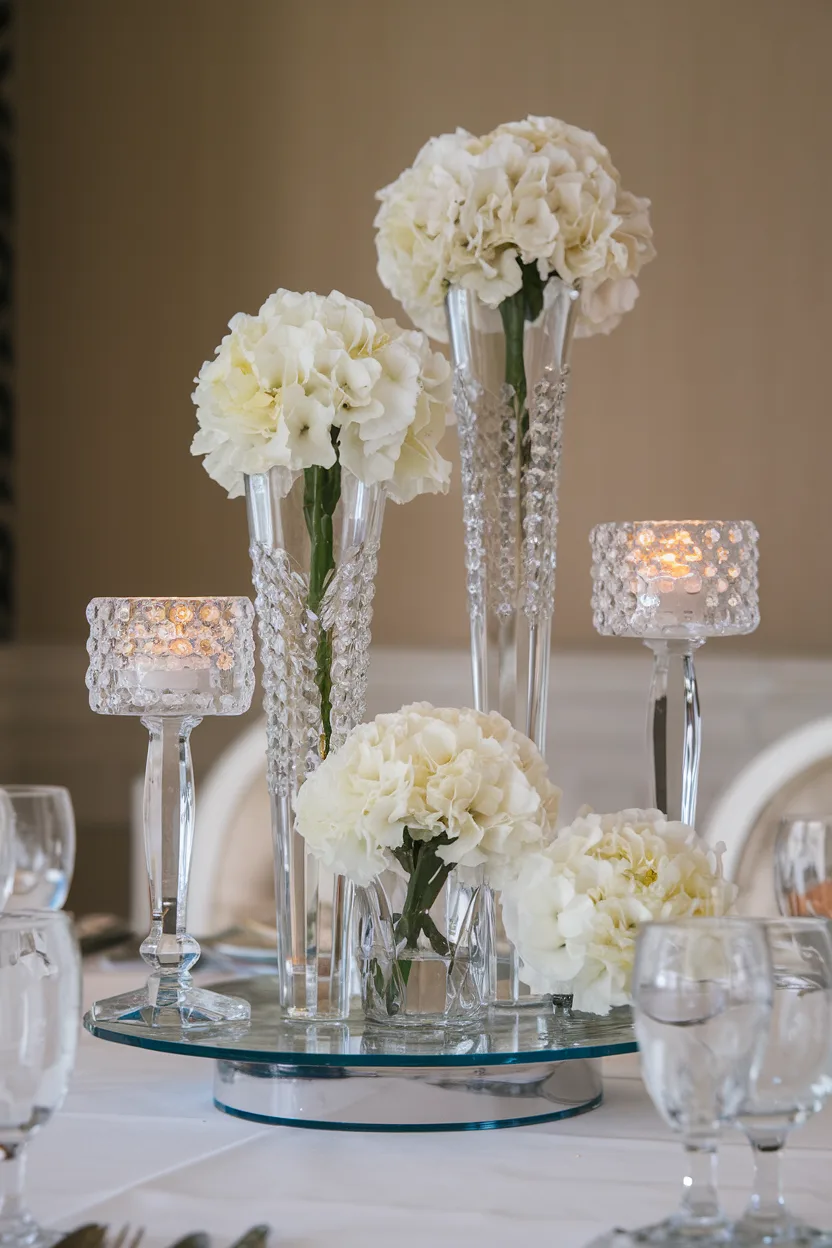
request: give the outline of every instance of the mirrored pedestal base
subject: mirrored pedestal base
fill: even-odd
[[[211,986],[251,1003],[251,1021],[172,1034],[168,1029],[134,1021],[106,1021],[89,1012],[84,1025],[93,1035],[117,1043],[214,1059],[214,1103],[222,1112],[259,1122],[337,1130],[416,1131],[472,1130],[535,1124],[574,1116],[594,1108],[602,1102],[601,1057],[636,1051],[629,1010],[616,1010],[604,1019],[554,1010],[550,1004],[538,1012],[529,1008],[492,1010],[487,1018],[470,1029],[405,1030],[374,1026],[358,1015],[341,1022],[301,1022],[286,1017],[279,1007],[276,977],[267,975]]]
[[[313,1075],[299,1067],[220,1061],[215,1066],[214,1103],[221,1111],[252,1121],[323,1129],[385,1131],[389,1132],[473,1130],[529,1125],[571,1117],[596,1108],[602,1101],[601,1071],[598,1062],[580,1060],[496,1068],[458,1069],[322,1068]]]

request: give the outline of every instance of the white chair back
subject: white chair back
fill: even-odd
[[[727,848],[724,863],[727,876],[740,886],[740,895],[737,908],[740,913],[764,916],[778,914],[773,875],[773,851],[779,820],[786,814],[824,815],[832,813],[832,716],[808,724],[786,735],[764,750],[741,771],[715,804],[703,830],[706,839],[713,843],[723,842]]]

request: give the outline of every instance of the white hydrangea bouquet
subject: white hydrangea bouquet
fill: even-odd
[[[451,467],[437,449],[449,419],[449,366],[443,356],[432,351],[424,335],[379,318],[368,305],[335,291],[326,297],[280,289],[269,297],[256,315],[234,315],[214,358],[202,365],[193,395],[199,426],[191,447],[192,454],[204,457],[205,470],[234,497],[243,493],[245,477],[272,472],[280,496],[286,496],[300,473],[304,481],[303,513],[311,549],[307,608],[317,617],[335,566],[333,519],[342,491],[342,473],[349,473],[362,483],[382,486],[387,497],[403,504],[421,493],[447,491]],[[318,643],[317,682],[321,697],[323,751],[328,748],[330,736],[331,639],[323,628]]]
[[[300,471],[318,476],[342,467],[365,483],[383,483],[390,498],[403,503],[424,492],[444,492],[449,487],[450,465],[436,449],[447,425],[450,368],[442,355],[431,351],[424,336],[377,317],[370,306],[334,291],[326,297],[280,289],[269,297],[256,315],[235,314],[214,358],[202,365],[193,395],[199,426],[191,447],[192,454],[204,456],[205,470],[234,497],[243,493],[244,476],[278,467],[286,470],[285,489],[291,484],[292,474]]]
[[[537,992],[571,997],[575,1010],[605,1016],[611,1008],[629,1004],[636,936],[639,926],[647,921],[725,915],[736,900],[737,888],[722,877],[722,846],[708,847],[689,826],[669,821],[657,810],[627,810],[613,814],[583,813],[544,847],[535,847],[518,862],[519,869],[501,894],[506,932],[520,954],[523,979]]]
[[[549,781],[545,763],[532,743],[500,716],[468,710],[438,709],[422,702],[357,727],[305,782],[297,797],[296,829],[323,864],[358,884],[362,911],[361,964],[365,1011],[375,1020],[411,1023],[475,1015],[487,1005],[491,912],[481,896],[483,882],[499,887],[514,875],[521,859],[533,849],[542,850],[557,815],[560,791]]]
[[[438,341],[448,341],[444,303],[449,288],[458,286],[475,292],[487,307],[500,309],[506,336],[506,382],[513,386],[521,410],[526,391],[523,351],[524,323],[537,321],[544,307],[547,285],[554,276],[581,289],[576,334],[608,333],[634,305],[639,290],[635,278],[654,254],[648,201],[625,191],[608,151],[592,133],[550,117],[531,116],[523,121],[503,124],[480,138],[463,129],[431,139],[420,151],[413,165],[377,194],[382,204],[375,219],[379,277],[417,325]]]

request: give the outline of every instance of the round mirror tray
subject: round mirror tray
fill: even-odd
[[[189,1029],[151,1025],[140,1018],[103,1023],[86,1014],[84,1027],[96,1037],[118,1043],[215,1060],[214,1103],[222,1112],[258,1122],[329,1129],[389,1131],[444,1131],[529,1125],[571,1117],[597,1107],[602,1099],[601,1057],[636,1052],[630,1009],[618,1009],[603,1018],[530,1004],[520,1009],[493,1008],[485,1020],[462,1033],[451,1028],[418,1031],[373,1025],[357,1014],[342,1022],[290,1020],[279,1010],[276,975],[260,975],[210,987],[251,1001],[251,1023]]]

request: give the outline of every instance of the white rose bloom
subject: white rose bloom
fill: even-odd
[[[722,847],[707,847],[690,827],[668,821],[657,811],[628,810],[611,815],[581,815],[547,845],[523,858],[516,876],[502,892],[504,928],[523,961],[522,977],[535,992],[573,995],[575,1009],[599,1015],[628,1002],[637,929],[644,921],[724,914],[731,908],[738,890],[723,878],[721,864]]]
[[[320,861],[365,887],[385,869],[399,869],[391,851],[403,846],[405,828],[414,840],[431,840],[444,834],[450,842],[437,848],[437,857],[457,868],[463,878],[470,878],[482,867],[491,882],[499,885],[512,877],[528,848],[543,848],[549,835],[549,817],[557,812],[559,792],[548,780],[544,762],[533,745],[498,715],[487,716],[471,710],[436,709],[423,702],[355,728],[341,748],[328,756],[301,786],[296,803],[297,829]]]
[[[376,317],[370,307],[334,291],[328,297],[278,290],[266,300],[257,316],[236,315],[213,360],[202,365],[194,394],[199,427],[191,448],[193,454],[205,456],[204,468],[234,496],[243,493],[245,475],[285,468],[284,490],[289,488],[294,473],[315,466],[330,468],[337,462],[363,482],[383,484],[394,501],[406,501],[420,493],[447,491],[451,467],[437,449],[450,418],[449,370],[445,358],[432,352],[424,335]]]
[[[382,204],[375,219],[379,277],[417,325],[438,341],[448,340],[443,303],[450,285],[474,290],[492,308],[521,288],[520,262],[537,265],[542,279],[557,273],[565,282],[581,282],[582,298],[577,332],[584,335],[609,331],[635,302],[635,276],[654,255],[648,201],[625,192],[606,148],[592,134],[553,118],[529,117],[525,121],[505,124],[480,139],[461,129],[427,142],[410,168],[377,195]]]

